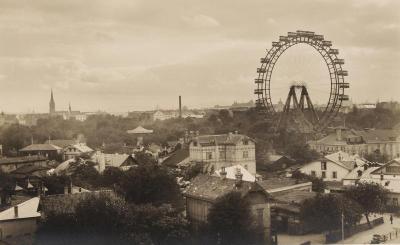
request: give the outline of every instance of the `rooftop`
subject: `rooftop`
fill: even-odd
[[[153,130],[146,129],[141,126],[140,126],[136,127],[136,128],[132,130],[128,130],[127,133],[130,134],[148,134],[153,133]]]
[[[240,141],[247,140],[254,142],[254,140],[249,137],[245,135],[233,133],[228,133],[230,134],[210,135],[202,135],[195,138],[195,139],[199,144],[204,145],[211,144],[215,144],[224,145],[222,144],[231,145],[235,145],[239,143]]]
[[[21,157],[14,157],[0,158],[0,165],[14,164],[19,163],[28,163],[36,161],[44,161],[48,159],[44,156],[23,156]]]
[[[293,178],[288,178],[284,177],[280,178],[279,177],[275,177],[273,178],[268,178],[258,182],[257,183],[268,192],[272,192],[277,189],[287,187],[294,186],[300,184],[302,184],[311,183],[305,180],[297,180]]]
[[[242,176],[242,180],[250,182],[255,182],[256,178],[242,166],[238,164],[238,165],[227,167],[225,168],[226,174],[227,172],[226,178],[235,180],[236,178],[235,176],[238,171],[244,176]],[[219,177],[220,177],[221,169],[215,171],[215,175]]]
[[[18,215],[16,218],[14,211],[14,207],[12,207],[1,212],[0,213],[0,221],[11,220],[17,219],[36,218],[41,216],[41,214],[37,211],[38,209],[40,199],[39,197],[35,197],[17,205],[15,206],[18,206]]]
[[[189,149],[182,148],[175,151],[165,160],[161,163],[164,165],[171,167],[177,167],[177,165],[189,157]]]
[[[45,144],[51,144],[57,146],[61,148],[64,148],[70,145],[76,144],[76,140],[62,139],[58,139],[54,140],[47,140],[46,139]]]
[[[23,152],[34,151],[57,151],[63,149],[55,145],[51,144],[31,144],[19,150]]]

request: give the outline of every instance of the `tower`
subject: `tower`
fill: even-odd
[[[55,103],[53,95],[53,91],[51,89],[51,96],[49,104],[49,112],[50,114],[54,114],[55,112]]]

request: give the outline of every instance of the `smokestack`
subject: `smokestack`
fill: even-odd
[[[17,219],[18,217],[18,206],[16,206],[18,205],[14,206],[14,214]]]
[[[181,101],[181,97],[179,94],[179,118],[182,118],[182,106]]]

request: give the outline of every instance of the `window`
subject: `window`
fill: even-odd
[[[259,226],[263,226],[263,215],[264,209],[260,208],[261,209],[257,209],[257,223]]]
[[[333,179],[337,179],[337,172],[335,171],[332,172],[332,177]]]
[[[247,139],[243,141],[244,146],[245,145],[248,145],[248,140]]]
[[[327,170],[327,163],[325,162],[321,162],[321,170]]]
[[[248,151],[243,151],[243,158],[248,158]]]
[[[315,177],[316,176],[316,172],[315,171],[311,171],[311,176]]]
[[[225,151],[219,151],[219,158],[221,159],[225,159]]]
[[[211,160],[212,158],[212,152],[206,152],[206,158],[207,160]]]
[[[326,172],[324,171],[322,171],[322,177],[323,179],[326,178]]]
[[[394,206],[398,206],[398,198],[393,198],[393,204]]]

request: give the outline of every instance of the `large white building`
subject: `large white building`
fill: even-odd
[[[319,140],[308,141],[310,148],[322,153],[331,153],[341,151],[353,154],[357,154],[362,157],[375,152],[386,154],[391,159],[400,157],[400,133],[398,130],[384,129],[375,129],[355,130],[344,128],[336,128],[336,131]]]
[[[341,181],[355,168],[359,166],[363,166],[365,163],[361,158],[356,155],[351,155],[345,152],[340,151],[335,153],[327,155],[320,159],[309,163],[300,168],[300,172],[316,177],[321,178],[325,181]]]
[[[212,135],[204,135],[193,138],[189,145],[189,158],[191,162],[200,162],[209,164],[207,169],[210,173],[220,169],[222,167],[228,167],[236,165],[240,165],[250,172],[252,175],[256,175],[255,146],[255,141],[247,136],[235,133],[228,133],[230,134]]]

